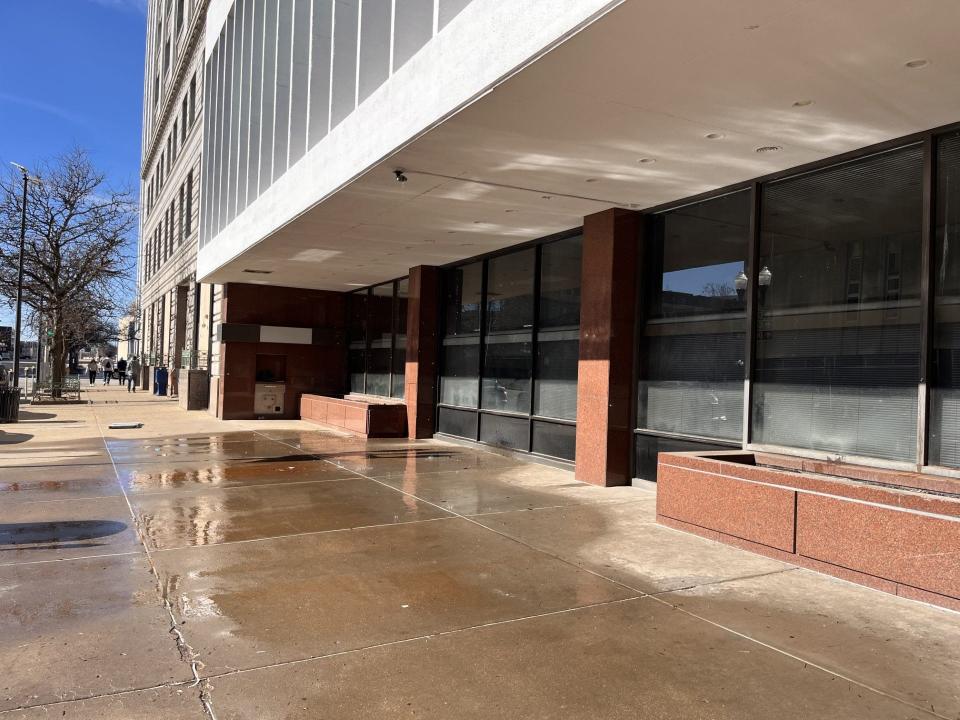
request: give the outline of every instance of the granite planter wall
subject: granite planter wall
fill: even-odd
[[[898,595],[960,610],[960,481],[858,467],[815,463],[816,469],[795,458],[735,451],[702,453],[662,453],[658,460],[657,520],[662,524]]]

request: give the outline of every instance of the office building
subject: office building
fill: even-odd
[[[220,288],[197,282],[196,257],[198,244],[204,78],[204,41],[207,0],[151,0],[148,9],[148,30],[145,65],[141,181],[141,215],[139,257],[139,327],[135,329],[143,359],[143,383],[151,388],[155,369],[162,366],[171,374],[167,392],[192,396],[191,408],[206,407],[208,391],[208,371],[216,372],[215,354],[211,350],[214,341],[211,318],[215,317]],[[185,384],[195,385],[187,394]]]
[[[954,236],[960,217],[960,99],[953,90],[960,66],[953,39],[960,6],[945,2],[826,2],[652,3],[641,0],[509,3],[496,0],[211,0],[206,16],[202,86],[203,135],[197,280],[223,287],[218,373],[211,383],[211,408],[223,419],[300,415],[304,397],[352,394],[369,402],[405,403],[409,437],[440,435],[574,464],[578,479],[606,485],[656,479],[658,452],[695,451],[788,469],[815,467],[864,481],[947,488],[960,473],[960,256]],[[703,528],[767,546],[757,533],[704,520]],[[781,510],[794,524],[803,491],[794,491]],[[897,515],[880,523],[890,537],[908,531]],[[790,541],[777,551],[803,555],[798,524]],[[956,540],[956,517],[935,531]]]

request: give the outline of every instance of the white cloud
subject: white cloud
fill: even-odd
[[[61,107],[26,97],[0,92],[0,103],[6,102],[16,104],[59,117],[70,122],[81,124],[85,124],[85,119]]]
[[[147,4],[148,0],[88,0],[96,4],[108,8],[123,11],[134,11],[146,15],[147,13]]]

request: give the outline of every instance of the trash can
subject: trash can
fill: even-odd
[[[0,388],[0,423],[14,423],[18,422],[20,391],[19,387],[4,386]]]
[[[163,396],[167,396],[167,386],[169,374],[167,368],[163,367],[156,367],[154,374],[154,383],[153,394]]]

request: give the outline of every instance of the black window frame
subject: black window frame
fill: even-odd
[[[364,357],[362,390],[353,390],[351,384],[348,354],[348,375],[346,386],[349,392],[402,402],[404,398],[395,394],[397,386],[404,387],[405,378],[394,372],[397,351],[397,338],[399,325],[398,304],[399,285],[405,281],[409,284],[409,276],[404,276],[361,288],[347,293],[348,304],[352,297],[362,296],[367,298],[364,310],[363,337],[362,341]],[[384,287],[388,285],[392,286],[390,309],[390,331],[389,380],[386,394],[374,394],[369,392],[368,381],[371,359],[371,341],[370,324],[368,320],[374,288]],[[347,348],[348,353],[352,350],[351,345],[357,344],[348,337]],[[352,318],[352,310],[348,307],[348,317]]]
[[[565,464],[573,464],[576,449],[566,458],[535,451],[535,433],[537,429],[555,427],[576,428],[576,419],[556,418],[536,414],[538,370],[537,364],[539,345],[541,297],[542,262],[543,248],[551,244],[573,238],[583,238],[583,227],[577,227],[559,233],[445,265],[440,269],[445,272],[480,262],[482,270],[478,347],[479,358],[477,372],[477,406],[469,408],[442,402],[440,392],[440,382],[436,383],[435,401],[438,422],[437,435],[503,448]],[[533,282],[533,312],[531,328],[518,331],[503,331],[507,334],[529,334],[531,347],[529,410],[523,413],[506,411],[483,407],[484,360],[488,333],[488,268],[490,260],[534,249]],[[511,424],[521,421],[526,423],[525,443],[518,447],[485,442],[481,438],[484,433],[484,417],[488,423],[496,423],[498,418],[504,423]],[[472,436],[454,435],[440,430],[441,416],[447,413],[462,417],[468,413],[475,418],[472,425],[475,431]],[[438,379],[444,376],[445,362],[442,340],[446,335],[446,313],[442,307],[437,337]]]
[[[744,364],[744,397],[743,436],[739,442],[634,428],[634,437],[647,436],[702,444],[705,450],[721,447],[770,452],[817,459],[836,459],[836,454],[803,447],[759,444],[753,441],[753,382],[756,370],[756,345],[758,329],[758,284],[761,232],[760,222],[764,187],[771,183],[878,155],[921,143],[923,151],[922,190],[920,305],[920,374],[918,385],[916,456],[914,461],[903,461],[853,455],[842,456],[842,462],[960,478],[960,468],[929,464],[930,416],[931,391],[936,382],[933,353],[935,286],[938,177],[937,160],[939,139],[960,131],[959,122],[926,130],[696,195],[643,209],[638,212],[647,215],[661,213],[744,190],[751,192],[751,211],[748,253],[745,272],[748,278],[746,293],[746,332]],[[646,310],[643,283],[638,281],[635,302],[635,347],[639,348],[642,340],[642,318]],[[636,390],[640,374],[641,352],[635,352],[632,402],[637,403]],[[633,477],[637,477],[637,445],[635,441],[632,456]],[[631,411],[635,424],[638,414],[635,406]]]

